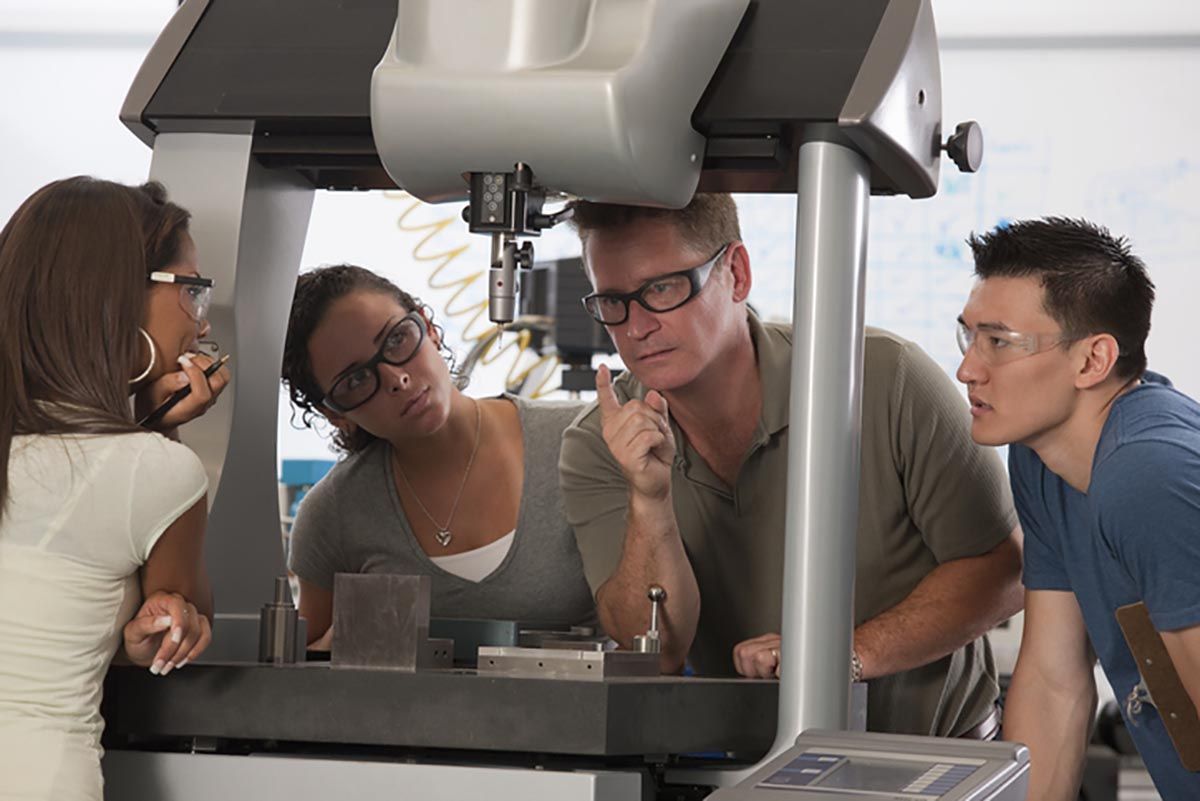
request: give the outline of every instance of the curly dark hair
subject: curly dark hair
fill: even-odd
[[[287,387],[293,407],[292,422],[295,426],[297,411],[304,427],[316,430],[316,422],[321,416],[316,407],[324,395],[312,372],[307,343],[332,304],[337,300],[358,291],[372,292],[390,296],[407,311],[418,311],[423,314],[438,337],[454,381],[461,390],[466,381],[456,373],[454,355],[446,345],[443,329],[434,323],[431,309],[421,301],[383,277],[360,266],[342,264],[318,268],[301,274],[297,280],[285,342],[282,366],[282,381]],[[347,453],[353,453],[363,450],[379,438],[357,426],[352,432],[337,430],[333,435],[334,446]]]

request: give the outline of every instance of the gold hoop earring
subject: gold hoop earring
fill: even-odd
[[[145,339],[149,349],[151,358],[149,363],[146,367],[137,377],[130,379],[128,383],[132,385],[136,384],[143,380],[150,374],[154,367],[156,362],[156,350],[153,340],[145,329],[140,326],[138,328],[139,334]]]

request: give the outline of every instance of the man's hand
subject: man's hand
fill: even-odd
[[[124,628],[124,651],[132,663],[148,668],[156,675],[165,675],[175,668],[182,667],[200,655],[211,642],[211,625],[207,617],[197,611],[196,607],[179,594],[159,591],[147,598],[135,616]]]
[[[675,442],[670,428],[667,400],[656,391],[651,390],[644,400],[630,400],[622,406],[613,388],[611,374],[607,366],[601,365],[597,375],[597,397],[605,443],[620,466],[632,492],[647,499],[662,500],[669,496],[671,484],[671,473],[675,452]]]
[[[736,670],[742,676],[749,678],[778,678],[780,674],[781,636],[775,633],[769,633],[738,643],[733,650],[733,658]]]
[[[604,443],[619,467],[628,486],[624,541],[617,569],[596,591],[597,611],[604,630],[624,648],[632,647],[633,638],[647,630],[649,608],[645,595],[652,584],[663,587],[668,594],[659,619],[662,643],[661,668],[666,674],[681,670],[695,635],[700,605],[699,591],[675,519],[671,490],[675,443],[668,421],[667,400],[654,390],[644,399],[621,403],[614,390],[610,371],[602,365],[597,373],[597,395]]]

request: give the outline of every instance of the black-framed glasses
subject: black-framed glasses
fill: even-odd
[[[152,282],[174,284],[179,285],[180,289],[179,295],[181,308],[197,323],[202,323],[206,318],[211,302],[212,291],[214,284],[213,279],[196,276],[180,275],[174,273],[157,271],[149,274],[148,280]]]
[[[630,302],[634,301],[650,312],[659,313],[671,311],[684,305],[701,292],[713,268],[728,251],[730,244],[726,244],[711,259],[693,268],[667,274],[651,279],[632,292],[628,293],[607,292],[590,294],[582,299],[583,307],[599,323],[610,326],[623,324],[628,318]]]
[[[352,366],[337,376],[327,394],[317,401],[336,413],[345,413],[366,403],[376,394],[381,384],[378,367],[380,361],[395,366],[401,366],[411,360],[417,353],[425,337],[425,326],[423,318],[416,312],[410,312],[389,329],[375,355],[364,363]]]

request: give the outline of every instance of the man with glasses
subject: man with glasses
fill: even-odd
[[[732,197],[701,194],[681,211],[577,203],[573,222],[581,237],[586,268],[595,290],[583,304],[607,328],[628,370],[615,380],[601,367],[597,401],[565,432],[560,464],[564,500],[606,632],[626,646],[648,627],[647,587],[659,584],[668,591],[661,623],[664,671],[679,671],[687,660],[698,674],[767,677],[778,675],[792,328],[761,321],[746,305],[753,277]],[[870,680],[867,724],[874,730],[955,736],[989,737],[997,731],[995,670],[984,633],[1019,608],[1019,552],[1006,482],[997,457],[970,442],[968,411],[949,378],[918,348],[884,331],[867,332],[853,678]]]
[[[1116,617],[1117,608],[1143,603],[1193,704],[1200,710],[1200,406],[1146,368],[1145,346],[1155,291],[1141,260],[1131,253],[1127,242],[1086,221],[1050,218],[1016,223],[968,240],[974,253],[977,282],[958,321],[958,341],[964,355],[957,377],[969,388],[974,441],[986,445],[1010,444],[1009,467],[1015,502],[1025,537],[1025,620],[1021,648],[1005,710],[1004,737],[1030,746],[1032,775],[1029,797],[1054,801],[1076,799],[1095,705],[1094,663],[1098,657],[1121,705],[1128,728],[1164,800],[1200,798],[1200,773],[1185,769],[1158,712],[1139,689],[1141,674]]]

